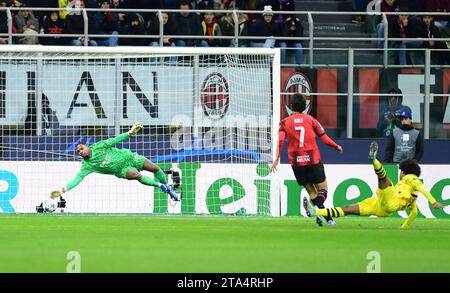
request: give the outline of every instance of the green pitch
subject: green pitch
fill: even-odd
[[[67,254],[71,251],[79,251],[81,258],[81,272],[315,272],[365,272],[369,261],[366,257],[370,251],[377,251],[381,256],[381,272],[450,272],[450,220],[417,219],[408,231],[399,230],[401,219],[397,218],[382,219],[349,217],[338,220],[338,226],[334,228],[316,226],[313,219],[290,217],[275,218],[265,217],[205,216],[92,216],[59,215],[0,215],[0,272],[65,272],[68,263]]]

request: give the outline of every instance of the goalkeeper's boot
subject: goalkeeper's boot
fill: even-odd
[[[161,184],[160,187],[160,189],[169,194],[170,198],[174,201],[181,201],[181,195],[178,195],[173,189],[170,185]]]
[[[376,141],[372,141],[369,148],[369,153],[368,158],[371,162],[375,160],[377,156],[378,146],[377,142]]]
[[[305,196],[303,199],[303,206],[305,210],[308,217],[312,217],[316,215],[315,213],[315,209],[314,208],[310,202]]]

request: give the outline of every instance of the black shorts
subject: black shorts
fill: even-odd
[[[321,163],[313,165],[301,166],[292,166],[293,171],[297,181],[299,185],[310,184],[315,184],[324,182],[326,178],[323,164],[321,161]]]

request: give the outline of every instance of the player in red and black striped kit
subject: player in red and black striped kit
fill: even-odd
[[[321,161],[319,148],[316,143],[316,135],[320,138],[322,142],[338,151],[338,152],[343,153],[342,147],[334,142],[327,134],[319,122],[310,115],[301,113],[306,109],[306,97],[300,94],[294,94],[291,98],[290,103],[290,107],[293,112],[290,116],[282,120],[279,125],[279,132],[277,157],[270,169],[271,173],[275,170],[279,163],[284,143],[286,137],[288,141],[288,157],[297,181],[299,185],[301,185],[306,189],[313,204],[319,208],[323,208],[325,200],[327,196],[327,183],[323,164]],[[336,224],[331,217],[326,217],[328,225],[333,226]],[[319,226],[323,225],[321,217],[317,217],[316,220]]]

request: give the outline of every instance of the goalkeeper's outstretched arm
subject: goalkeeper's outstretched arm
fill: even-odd
[[[127,132],[121,134],[113,138],[111,138],[105,141],[106,144],[111,147],[125,140],[129,137],[136,134],[140,131],[141,131],[143,127],[141,123],[142,122],[135,122],[131,129]]]
[[[56,198],[60,196],[64,193],[72,189],[78,185],[86,176],[93,172],[92,170],[82,167],[82,169],[78,173],[75,178],[71,181],[65,186],[58,190],[53,190],[50,197],[52,198]]]

